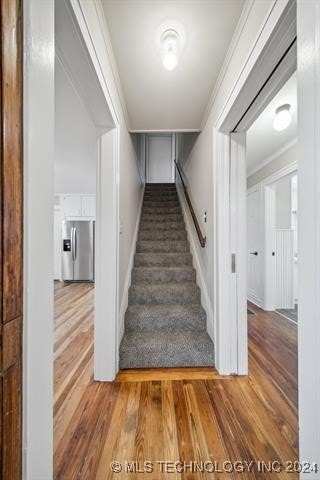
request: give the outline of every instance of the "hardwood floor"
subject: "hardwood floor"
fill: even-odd
[[[152,479],[272,479],[297,479],[299,475],[285,470],[291,468],[289,462],[298,459],[297,406],[297,326],[275,313],[266,313],[254,306],[249,306],[257,315],[249,315],[249,353],[250,375],[246,377],[222,377],[212,369],[186,369],[134,371],[121,371],[114,383],[98,383],[92,381],[93,359],[93,287],[89,284],[74,284],[64,287],[56,283],[55,294],[55,394],[54,417],[54,477],[59,480]],[[120,462],[122,473],[113,472],[109,465],[115,461]],[[231,471],[234,466],[228,462],[242,462],[235,465],[239,471]],[[263,461],[273,472],[263,471]],[[182,462],[175,465],[169,462]]]

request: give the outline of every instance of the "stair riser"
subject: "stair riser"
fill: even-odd
[[[120,346],[120,368],[156,368],[160,367],[164,368],[171,367],[214,367],[214,347],[208,335],[203,332],[196,336],[190,332],[186,335],[180,335],[179,332],[169,334],[164,337],[159,331],[157,336],[150,336],[146,331],[145,336],[147,341],[141,339],[141,336],[131,338],[130,333],[128,339],[124,339]]]
[[[182,268],[178,270],[164,268],[160,269],[153,268],[153,269],[134,268],[132,272],[132,284],[142,283],[147,284],[177,283],[196,282],[196,271],[192,268]]]
[[[181,207],[143,207],[142,212],[142,214],[154,215],[155,216],[159,215],[174,214],[181,214]]]
[[[170,318],[166,317],[162,317],[142,318],[138,316],[134,316],[126,315],[125,322],[125,327],[126,331],[133,332],[137,331],[144,332],[157,332],[165,330],[169,330],[173,332],[182,330],[198,332],[206,332],[206,321],[205,316],[202,318],[196,317],[188,319],[188,321],[184,318],[174,317]]]
[[[167,305],[182,304],[193,304],[200,303],[200,290],[194,284],[187,288],[187,285],[179,286],[178,288],[159,286],[155,288],[144,285],[132,285],[129,290],[129,305],[142,305],[163,304]]]
[[[152,230],[146,230],[144,231],[140,231],[138,235],[138,241],[152,241],[175,240],[187,240],[187,232],[184,230],[180,230],[182,231],[177,230],[161,231],[155,232]]]
[[[144,197],[144,201],[150,200],[151,201],[179,201],[179,197],[178,197],[177,193],[172,193],[163,195],[159,194],[145,194]]]
[[[175,222],[150,222],[142,221],[140,224],[140,231],[146,231],[150,230],[155,232],[160,231],[173,231],[171,230],[185,231],[185,225],[183,221]]]
[[[208,355],[203,355],[203,360],[201,361],[197,358],[192,358],[188,352],[178,356],[176,352],[169,352],[164,355],[157,355],[151,350],[149,350],[145,353],[141,352],[137,353],[133,353],[130,355],[126,354],[124,360],[120,354],[120,360],[119,367],[121,370],[130,369],[140,369],[163,368],[171,368],[214,367],[214,359],[207,356]]]
[[[152,241],[150,242],[138,242],[136,251],[139,253],[182,253],[189,252],[190,248],[188,242],[170,242],[172,241],[158,242]]]
[[[167,201],[161,200],[156,201],[154,200],[146,200],[148,201],[144,201],[142,209],[143,208],[181,208],[180,204],[178,201],[172,200]]]
[[[145,192],[144,195],[144,200],[149,199],[159,198],[161,200],[170,200],[174,199],[178,200],[179,197],[178,196],[177,192],[168,192],[164,193],[160,192]]]
[[[183,221],[183,217],[181,213],[180,214],[156,215],[145,214],[143,213],[141,216],[141,221],[144,222],[150,222],[154,223],[163,222],[176,222]]]
[[[188,253],[184,254],[175,254],[171,256],[166,254],[135,254],[134,265],[136,267],[144,267],[142,266],[151,267],[171,267],[188,266],[192,266],[192,255]]]

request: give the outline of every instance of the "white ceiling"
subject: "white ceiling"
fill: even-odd
[[[177,130],[200,129],[201,121],[219,73],[244,4],[244,0],[191,0],[187,1],[129,0],[102,0],[104,12],[128,112],[131,130]],[[163,30],[174,26],[184,39],[185,43],[178,66],[172,71],[168,71],[163,67],[159,52],[159,38]]]
[[[272,160],[274,156],[297,138],[297,81],[295,73],[282,88],[261,114],[248,131],[247,136],[247,165],[248,175],[262,167],[267,162]],[[272,126],[276,108],[287,103],[291,105],[290,112],[292,115],[292,122],[286,130],[280,131],[274,130]]]

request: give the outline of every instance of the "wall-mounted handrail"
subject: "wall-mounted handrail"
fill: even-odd
[[[182,170],[179,164],[175,159],[174,161],[175,165],[180,177],[184,191],[185,195],[190,211],[193,220],[197,233],[201,247],[205,248],[206,242],[206,237],[203,236],[196,216],[189,196],[186,186],[183,179]]]

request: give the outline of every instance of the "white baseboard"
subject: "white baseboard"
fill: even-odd
[[[136,250],[136,245],[138,236],[140,220],[144,195],[144,191],[145,187],[143,186],[141,197],[139,205],[139,211],[134,232],[132,240],[132,244],[130,254],[128,266],[125,280],[123,293],[122,298],[120,305],[119,313],[118,348],[119,348],[121,340],[123,336],[124,332],[124,324],[125,314],[128,307],[128,293],[131,283],[131,276],[134,263],[134,258]]]
[[[191,248],[191,252],[193,256],[193,261],[197,276],[197,283],[200,288],[201,292],[201,301],[202,305],[206,312],[207,316],[207,329],[208,333],[214,343],[214,314],[207,287],[204,276],[202,270],[196,246],[198,239],[195,232],[193,222],[186,201],[184,193],[181,186],[177,185],[177,189],[182,209],[183,215],[186,225],[186,227]]]
[[[253,297],[249,295],[248,296],[248,301],[252,303],[258,307],[263,310],[265,310],[263,303],[261,300],[256,298],[257,297]]]

